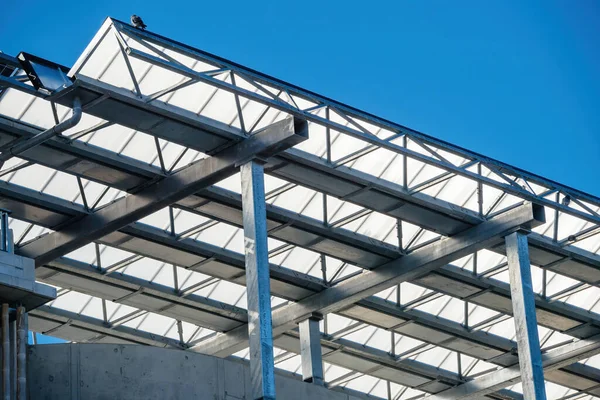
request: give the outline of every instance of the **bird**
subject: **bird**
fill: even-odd
[[[134,14],[134,15],[131,16],[131,22],[135,27],[143,30],[146,29],[147,25],[143,22],[142,18]]]
[[[567,206],[569,206],[571,199],[572,198],[568,195],[567,195],[563,198],[562,203],[562,205]]]

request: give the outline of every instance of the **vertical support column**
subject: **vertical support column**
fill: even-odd
[[[27,400],[26,383],[26,356],[27,334],[28,326],[27,315],[23,306],[19,306],[16,311],[17,335],[17,400]]]
[[[269,271],[267,237],[263,166],[260,162],[253,160],[241,166],[242,194],[244,237],[248,315],[249,344],[250,352],[250,368],[253,400],[275,400],[274,366]]]
[[[10,380],[11,396],[11,400],[16,400],[17,384],[17,326],[16,319],[10,321],[9,327],[10,347]]]
[[[2,388],[3,400],[10,400],[10,347],[9,324],[9,307],[7,303],[2,304],[1,317],[2,351]]]
[[[7,242],[8,244],[8,216],[6,212],[2,211],[0,214],[0,250],[3,251],[8,251]]]
[[[544,377],[537,323],[529,257],[527,235],[522,232],[515,232],[505,238],[509,271],[511,295],[516,332],[524,400],[546,400]]]
[[[315,313],[299,324],[302,371],[303,380],[306,382],[311,382],[318,385],[324,385],[324,379],[322,358],[320,340],[320,333],[319,324],[323,316]]]

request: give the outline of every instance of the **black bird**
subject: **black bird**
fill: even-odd
[[[563,199],[562,201],[562,205],[567,206],[570,204],[571,200],[571,199],[570,195],[566,195]]]
[[[131,16],[131,22],[135,27],[144,30],[142,29],[146,29],[147,26],[144,23],[141,17],[138,16],[134,14],[134,15]]]

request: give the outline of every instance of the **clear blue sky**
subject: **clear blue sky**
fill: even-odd
[[[465,1],[311,1],[295,2],[273,1],[121,1],[111,0],[71,3],[31,0],[27,2],[7,1],[0,14],[0,50],[13,55],[25,51],[71,66],[107,15],[127,21],[133,12],[141,15],[152,31],[192,45],[410,127],[590,193],[600,197],[600,0]]]

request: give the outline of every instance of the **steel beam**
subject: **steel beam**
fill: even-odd
[[[484,396],[497,391],[502,388],[516,384],[520,382],[525,378],[522,369],[518,364],[511,367],[502,369],[440,393],[429,398],[429,400],[448,400],[453,399],[472,400],[479,399]],[[541,357],[541,366],[546,373],[569,365],[581,360],[600,354],[600,334],[587,339],[576,341],[544,354]],[[538,398],[530,397],[532,392],[527,392],[525,386],[525,382],[523,382],[524,396],[525,400]]]
[[[108,272],[85,263],[65,258],[60,258],[36,270],[37,279],[61,287],[67,287],[79,292],[118,303],[181,320],[213,330],[220,331],[232,329],[247,322],[247,313],[244,309],[191,293],[184,294],[180,291],[174,291],[172,287],[134,277],[123,273],[119,270]],[[130,296],[141,289],[139,294]]]
[[[253,136],[212,156],[197,162],[141,190],[137,193],[124,197],[68,226],[61,230],[45,236],[20,248],[19,253],[35,260],[38,267],[106,235],[190,195],[203,188],[211,185],[235,173],[240,164],[255,156],[267,158],[276,153],[307,139],[307,125],[305,121],[289,118],[271,125]]]
[[[241,166],[244,238],[248,317],[248,330],[250,354],[250,371],[253,400],[275,400],[275,392],[271,306],[266,219],[263,164],[258,161],[253,160]]]
[[[275,170],[270,173],[284,179],[291,179],[312,188],[337,197],[365,188],[370,188],[360,196],[349,199],[357,204],[415,224],[427,228],[434,224],[444,234],[455,232],[481,222],[468,213],[430,196],[419,193],[408,196],[398,187],[343,166],[335,169],[315,157],[304,154],[300,156],[297,151],[287,150],[285,160],[280,157],[273,157]],[[163,176],[159,169],[125,157],[120,157],[109,151],[76,141],[69,143],[53,140],[22,155],[25,159],[90,180],[126,191],[131,190]],[[600,281],[600,256],[577,247],[555,242],[538,234],[531,233],[529,237],[531,262],[540,266],[548,265],[551,270],[590,284]],[[366,255],[346,261],[369,268],[380,265],[382,255],[387,257],[392,249],[386,249],[371,240],[367,243],[349,239],[349,234],[335,239],[335,229],[315,228],[309,219],[268,205],[269,229],[279,223],[293,223],[287,230],[305,226],[308,233],[326,237],[347,246],[340,254],[328,252],[331,256],[342,259],[349,258],[342,255],[353,254],[346,249],[352,248]],[[178,203],[178,207],[241,226],[241,196],[219,189],[202,191],[201,196],[191,196]],[[29,138],[43,130],[24,123],[0,117],[0,145],[16,138]],[[273,236],[285,241],[295,237],[275,230]],[[332,248],[328,240],[315,245],[321,252]],[[48,212],[40,209],[34,214],[40,216]],[[502,245],[491,250],[504,252]],[[34,223],[44,225],[38,216]],[[370,248],[376,256],[364,252]],[[394,204],[403,206],[399,208],[389,208]],[[66,215],[73,214],[65,210]],[[50,223],[49,228],[55,229]]]
[[[315,312],[325,314],[338,311],[364,298],[375,294],[399,283],[419,277],[457,259],[499,242],[501,237],[513,232],[520,227],[531,228],[544,222],[543,208],[527,203],[457,235],[431,244],[375,269],[346,280],[333,287],[290,305],[277,309],[273,314],[273,335],[277,336],[293,328],[296,322],[305,319]],[[208,354],[216,355],[231,354],[241,349],[248,338],[245,327],[233,329],[230,333],[218,335],[199,345],[198,351]]]
[[[535,302],[531,276],[527,238],[526,233],[522,232],[514,232],[505,238],[507,254],[514,321],[518,346],[519,360],[524,396],[525,400],[546,400],[544,376],[542,364],[537,322],[535,310]]]
[[[319,325],[323,317],[318,314],[313,314],[312,316],[299,323],[299,329],[302,370],[302,377],[305,382],[311,382],[318,385],[324,385],[323,363],[321,351],[320,330]]]
[[[123,342],[178,349],[184,348],[179,341],[153,333],[139,330],[122,325],[115,326],[102,320],[61,309],[44,305],[28,312],[29,327],[32,331],[43,333],[50,332],[53,336],[76,342],[105,342],[116,343]]]

